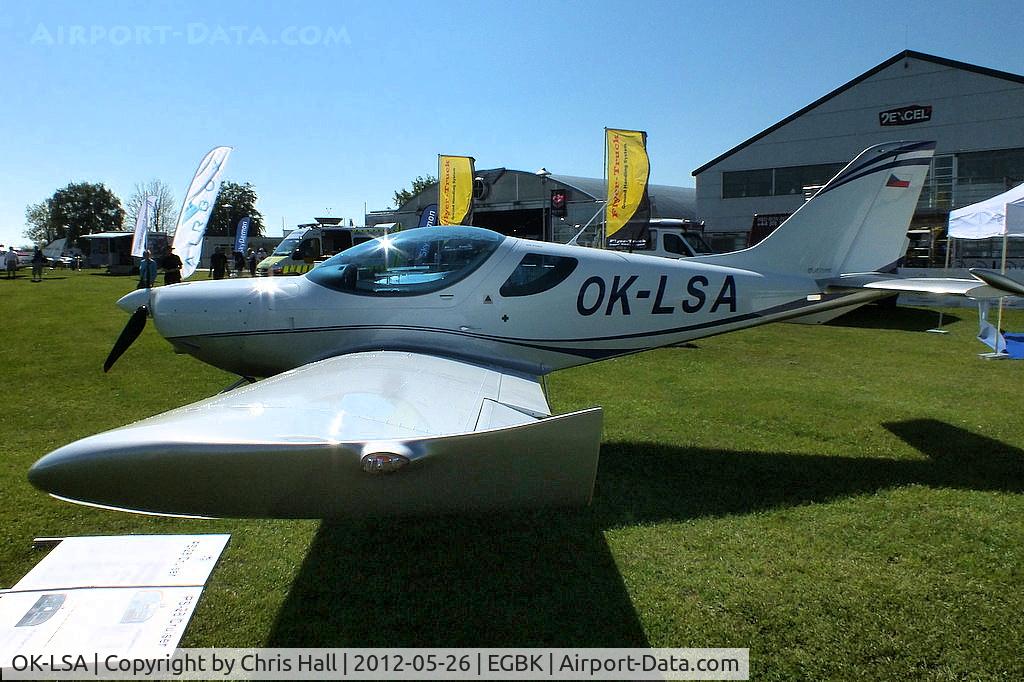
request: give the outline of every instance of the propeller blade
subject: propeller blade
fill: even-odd
[[[123,330],[116,341],[103,366],[103,372],[108,372],[113,365],[128,348],[138,337],[144,329],[148,315],[148,308],[144,305],[140,305],[132,314]]]

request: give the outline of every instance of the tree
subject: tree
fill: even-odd
[[[403,189],[395,190],[393,198],[396,209],[401,207],[419,193],[431,185],[437,182],[437,178],[428,173],[426,176],[417,176],[412,182],[411,190]]]
[[[46,244],[56,239],[55,232],[50,222],[50,215],[47,201],[42,201],[26,207],[25,215],[26,229],[22,234],[34,244]]]
[[[127,203],[124,229],[128,231],[134,231],[138,215],[148,196],[156,196],[156,207],[155,216],[152,222],[152,229],[157,232],[169,232],[174,228],[177,218],[178,210],[173,193],[168,185],[157,179],[153,179],[147,183],[136,183],[133,194]]]
[[[242,218],[247,216],[252,217],[248,233],[250,237],[258,237],[263,235],[264,228],[262,216],[255,207],[258,197],[250,183],[239,184],[231,181],[223,181],[209,220],[206,233],[213,236],[234,236],[238,223]]]
[[[82,183],[70,183],[65,187],[56,191],[46,202],[49,214],[49,223],[54,238],[68,238],[68,244],[72,244],[82,235],[120,229],[124,221],[125,212],[118,197],[101,183]]]

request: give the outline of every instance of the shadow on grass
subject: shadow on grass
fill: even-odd
[[[498,647],[521,646],[649,646],[602,533],[585,511],[550,511],[492,516],[460,516],[322,524],[265,645],[279,647],[395,646]]]
[[[853,457],[734,452],[627,443],[611,443],[603,445],[593,512],[601,528],[621,527],[638,523],[743,513],[824,501],[905,485],[920,484],[934,487],[1024,492],[1024,450],[933,420],[915,420],[884,425],[888,430],[920,451],[928,459],[904,460]]]
[[[899,307],[893,305],[875,304],[861,307],[827,323],[831,326],[910,331],[924,331],[935,327],[938,322],[939,310]],[[961,317],[944,311],[943,318],[943,326],[959,321]]]
[[[324,524],[319,531],[271,631],[267,646],[567,646],[647,646],[646,637],[601,531],[636,524],[743,513],[818,502],[910,484],[954,488],[1024,492],[1024,451],[934,420],[917,420],[884,425],[927,457],[920,460],[736,452],[620,442],[603,444],[593,507],[588,509],[485,516],[461,516]]]

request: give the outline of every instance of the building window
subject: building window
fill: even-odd
[[[773,169],[762,169],[759,170],[723,172],[723,198],[733,198],[767,196],[772,196]]]
[[[958,207],[984,200],[999,194],[1024,181],[1024,149],[1008,149],[991,151],[962,153],[956,156],[956,191],[954,207]]]
[[[844,163],[833,163],[742,171],[723,172],[723,198],[734,198],[768,196],[802,196],[806,187],[819,187],[825,184],[844,167]]]
[[[774,168],[774,192],[775,196],[794,195],[804,195],[804,187],[823,186],[845,166],[841,163]]]
[[[992,151],[963,153],[957,155],[958,165],[958,173],[960,181],[979,180],[985,182],[990,182],[1007,178],[1024,178],[1024,149],[1009,149]]]
[[[940,155],[932,158],[917,206],[918,211],[934,210],[939,211],[949,211],[953,206],[953,198],[955,158],[953,155]]]

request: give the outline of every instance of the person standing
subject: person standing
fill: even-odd
[[[32,266],[32,282],[41,282],[42,278],[43,266],[47,263],[47,259],[38,246],[36,246],[31,260]]]
[[[157,274],[157,264],[152,258],[150,250],[144,250],[143,259],[140,263],[139,268],[139,281],[136,289],[149,289],[154,285]]]
[[[256,267],[257,263],[255,251],[251,247],[248,251],[247,259],[249,272],[251,277],[256,277]]]
[[[5,255],[5,266],[7,275],[7,279],[15,279],[18,266],[18,255],[13,246],[11,245]]]
[[[217,247],[211,257],[210,262],[210,272],[214,280],[224,279],[228,262],[228,258],[223,252],[222,247]]]
[[[164,270],[164,284],[167,285],[181,282],[181,272],[183,264],[179,256],[174,251],[173,246],[164,258],[162,263]]]
[[[246,267],[244,254],[240,251],[234,251],[233,255],[235,274],[236,277],[241,277]]]

